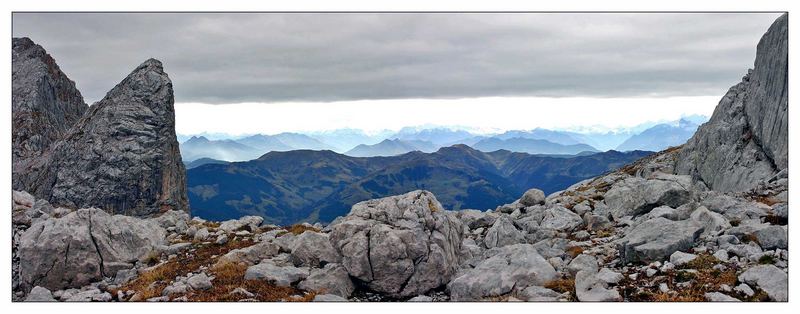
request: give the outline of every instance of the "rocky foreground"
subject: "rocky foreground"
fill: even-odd
[[[23,192],[14,192],[14,284],[16,300],[43,301],[367,301],[392,300],[431,301],[624,301],[787,301],[788,295],[787,180],[783,171],[747,193],[722,193],[710,190],[686,176],[670,174],[676,150],[664,152],[604,176],[582,182],[548,197],[534,188],[517,201],[485,212],[475,210],[447,211],[430,192],[420,191],[355,204],[350,214],[326,226],[303,224],[285,228],[262,224],[262,218],[252,216],[221,222],[207,222],[176,210],[148,219],[109,214],[95,208],[74,210],[56,208]]]

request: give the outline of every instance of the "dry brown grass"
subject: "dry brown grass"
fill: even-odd
[[[773,206],[773,205],[778,203],[779,201],[771,195],[764,196],[762,195],[755,195],[750,197],[752,200],[769,206]]]
[[[437,212],[439,209],[437,205],[433,203],[433,201],[429,199],[428,201],[428,205],[431,212]]]
[[[570,277],[565,277],[550,281],[544,284],[544,287],[560,293],[569,293],[570,297],[569,298],[570,301],[573,301],[577,300],[575,289],[575,283],[574,278]]]
[[[607,228],[609,229],[604,229],[597,232],[596,235],[599,237],[603,238],[612,236],[614,233],[614,229],[612,228]]]
[[[697,272],[690,272],[681,269],[668,272],[666,277],[666,281],[662,281],[670,287],[671,291],[667,293],[660,292],[657,288],[657,284],[643,291],[639,291],[638,287],[646,287],[649,279],[645,276],[641,276],[636,280],[630,280],[626,278],[621,285],[624,286],[626,296],[628,301],[684,302],[702,302],[706,301],[704,293],[720,291],[723,284],[731,287],[735,286],[737,281],[736,270],[731,267],[724,271],[714,270],[713,266],[720,262],[715,258],[707,254],[702,254],[690,264],[682,267],[695,269]],[[690,286],[683,288],[679,288],[676,284],[680,282],[689,282]]]
[[[710,269],[715,265],[719,264],[721,261],[712,255],[707,253],[703,253],[698,255],[695,259],[684,265],[680,268],[689,269],[706,270]]]
[[[300,224],[296,224],[286,228],[287,231],[292,233],[296,235],[299,235],[307,231],[316,232],[320,232],[321,230],[316,228],[307,226]]]
[[[788,225],[788,218],[781,217],[774,215],[771,214],[764,217],[764,221],[773,225]]]
[[[745,243],[753,242],[760,245],[760,244],[757,237],[754,235],[749,233],[742,236],[742,241]]]
[[[569,247],[566,251],[567,254],[573,258],[574,258],[583,253],[584,249],[582,247],[578,246],[571,246],[573,247]]]
[[[228,302],[239,301],[243,299],[251,299],[257,301],[312,301],[316,293],[305,293],[301,290],[290,287],[280,287],[266,281],[260,280],[245,280],[244,277],[247,266],[235,263],[224,263],[224,264],[211,268],[210,273],[215,277],[212,289],[203,291],[194,291],[187,294],[188,301],[217,302]],[[251,298],[241,294],[232,294],[233,290],[240,287],[255,295]]]
[[[138,294],[138,301],[144,301],[150,298],[160,296],[164,288],[168,286],[170,281],[179,276],[184,276],[191,272],[195,272],[201,266],[206,266],[213,265],[216,261],[218,257],[223,255],[231,250],[246,247],[252,245],[253,241],[234,240],[222,245],[209,244],[207,245],[197,245],[196,251],[185,251],[179,254],[177,258],[170,260],[147,271],[134,280],[111,291],[112,295],[116,295],[118,291],[125,291],[132,290]]]

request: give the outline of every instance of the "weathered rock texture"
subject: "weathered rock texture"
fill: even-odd
[[[788,16],[784,14],[774,22],[758,44],[754,69],[747,74],[740,83],[732,87],[719,103],[709,122],[701,126],[679,153],[675,169],[678,174],[690,174],[695,178],[703,181],[712,189],[725,192],[742,191],[752,188],[758,181],[768,179],[777,172],[788,168]]]
[[[88,108],[75,85],[60,69],[53,58],[41,47],[28,38],[12,38],[12,159],[14,165],[29,158],[38,156],[53,143],[62,138],[69,128],[77,122]]]
[[[461,249],[461,233],[463,225],[454,213],[445,211],[433,195],[426,191],[414,191],[402,195],[367,201],[354,205],[350,214],[331,226],[330,241],[342,256],[342,263],[350,275],[364,283],[372,290],[396,297],[406,297],[419,295],[446,284],[455,273],[458,266],[458,254]]]
[[[91,106],[89,110],[67,133],[62,140],[55,143],[41,156],[17,171],[14,189],[24,190],[55,205],[75,208],[98,207],[113,213],[137,216],[147,216],[173,209],[188,210],[184,167],[181,160],[175,133],[174,102],[172,83],[158,60],[151,59],[144,62],[107,94],[105,98]]]
[[[37,222],[22,234],[19,246],[20,266],[20,286],[26,291],[37,285],[53,290],[65,288],[78,288],[103,278],[115,276],[117,270],[131,268],[137,260],[164,242],[165,232],[155,220],[146,220],[120,215],[111,215],[101,210],[92,208],[75,211],[61,218],[53,218]]]

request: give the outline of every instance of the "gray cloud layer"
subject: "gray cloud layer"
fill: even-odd
[[[177,101],[214,103],[295,101],[320,101],[401,98],[437,98],[489,96],[579,96],[600,97],[721,95],[752,66],[757,41],[778,14],[387,14],[275,14],[17,13],[13,14],[13,36],[28,36],[46,48],[75,82],[89,102],[98,100],[141,61],[152,56],[162,60],[173,81]]]

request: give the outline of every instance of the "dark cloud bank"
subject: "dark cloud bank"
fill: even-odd
[[[756,42],[778,14],[335,14],[182,14],[14,13],[13,36],[28,36],[46,48],[76,83],[89,102],[98,100],[136,65],[151,56],[162,60],[174,82],[177,101],[215,103],[293,101],[321,101],[398,98],[439,98],[489,96],[576,96],[607,97],[720,95],[752,66]]]

